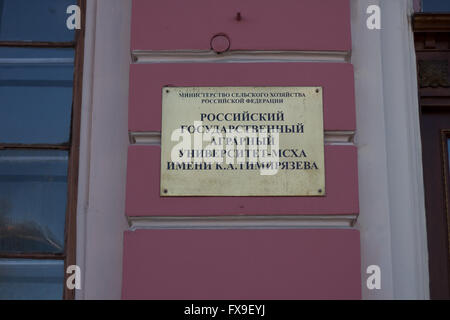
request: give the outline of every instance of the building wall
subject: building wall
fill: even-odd
[[[360,268],[362,297],[366,299],[407,298],[428,298],[426,250],[419,131],[413,43],[409,17],[414,4],[409,0],[381,1],[351,0],[351,27],[352,39],[351,54],[330,53],[318,46],[318,52],[291,52],[279,53],[241,52],[228,57],[233,62],[312,63],[350,63],[354,66],[356,109],[356,134],[353,141],[353,132],[327,133],[328,144],[358,149],[359,216],[355,226],[350,225],[355,215],[341,216],[337,219],[323,219],[324,215],[311,219],[306,217],[269,219],[262,224],[254,219],[210,221],[206,218],[193,228],[192,221],[168,225],[173,229],[233,229],[243,240],[249,233],[248,228],[268,230],[287,228],[301,239],[306,235],[319,241],[327,241],[335,228],[337,234],[360,232],[361,260]],[[77,299],[118,298],[122,297],[122,263],[129,258],[139,261],[139,251],[129,249],[128,256],[122,257],[123,234],[130,238],[128,245],[141,246],[168,227],[167,221],[158,224],[155,219],[125,219],[125,199],[127,166],[129,77],[131,58],[131,0],[88,0],[86,39],[79,197],[78,207],[77,262],[81,267],[83,276],[82,289],[77,292]],[[179,56],[171,54],[155,56],[143,55],[141,59],[157,59],[161,62],[183,62],[224,62],[222,57],[187,55]],[[368,30],[366,26],[366,7],[376,3],[382,8],[382,30]],[[367,266],[374,264],[381,266],[382,290],[368,290],[365,284]],[[126,293],[126,297],[143,297],[135,294],[139,290]],[[324,253],[329,246],[316,246],[317,250]],[[343,242],[342,254],[351,248]],[[140,281],[128,277],[126,272],[125,281]],[[146,143],[157,144],[151,136]],[[289,249],[289,241],[279,243]],[[151,257],[146,257],[144,266],[151,262]],[[140,288],[141,294],[148,294],[148,290]],[[217,238],[215,244],[223,243],[223,239]],[[181,250],[176,245],[169,250]],[[325,277],[321,285],[326,290]],[[319,293],[313,297],[328,297]],[[144,246],[143,250],[152,249]]]

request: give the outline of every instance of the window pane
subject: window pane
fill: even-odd
[[[64,232],[66,208],[68,152],[56,150],[0,150],[0,252],[36,252],[59,253],[64,251]]]
[[[0,259],[0,300],[36,299],[37,300],[50,299],[54,300],[58,299],[62,299],[63,292],[64,264],[63,260],[24,260]]]
[[[46,41],[61,42],[74,40],[74,31],[67,28],[66,21],[69,16],[66,12],[68,6],[72,4],[76,4],[76,0],[0,0],[0,41]]]
[[[423,0],[422,6],[424,12],[450,12],[450,1],[448,0]]]
[[[0,52],[0,143],[23,143],[30,144],[35,143],[56,144],[68,142],[70,135],[70,129],[72,98],[74,49],[20,48],[1,47]]]

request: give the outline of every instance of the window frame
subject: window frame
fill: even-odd
[[[446,214],[447,222],[447,237],[449,250],[448,251],[448,258],[450,261],[450,129],[442,129],[440,133],[441,137],[442,162],[444,177],[444,182],[443,180],[444,188],[444,209]]]
[[[0,142],[0,150],[9,149],[41,149],[64,150],[69,152],[67,183],[67,202],[65,216],[64,243],[64,253],[10,253],[0,252],[0,258],[11,259],[29,259],[64,260],[64,270],[65,272],[68,266],[76,264],[76,227],[78,176],[79,166],[80,133],[81,121],[82,87],[84,56],[85,24],[86,10],[86,0],[77,0],[77,4],[80,8],[81,20],[81,24],[80,29],[75,30],[75,37],[73,41],[67,42],[13,41],[0,41],[0,47],[22,47],[45,48],[73,48],[75,52],[73,88],[72,99],[72,110],[70,136],[69,142],[62,144],[13,144]],[[75,299],[75,290],[67,287],[66,282],[69,275],[64,272],[63,295],[63,300],[71,300]]]

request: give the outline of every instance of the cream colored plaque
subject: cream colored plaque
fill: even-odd
[[[161,180],[161,196],[325,196],[324,140],[323,133],[323,103],[321,87],[164,87],[162,93]]]

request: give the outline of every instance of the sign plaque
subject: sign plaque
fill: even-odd
[[[325,196],[324,142],[323,123],[323,100],[321,87],[164,87],[162,91],[161,177],[160,184],[162,196]]]

